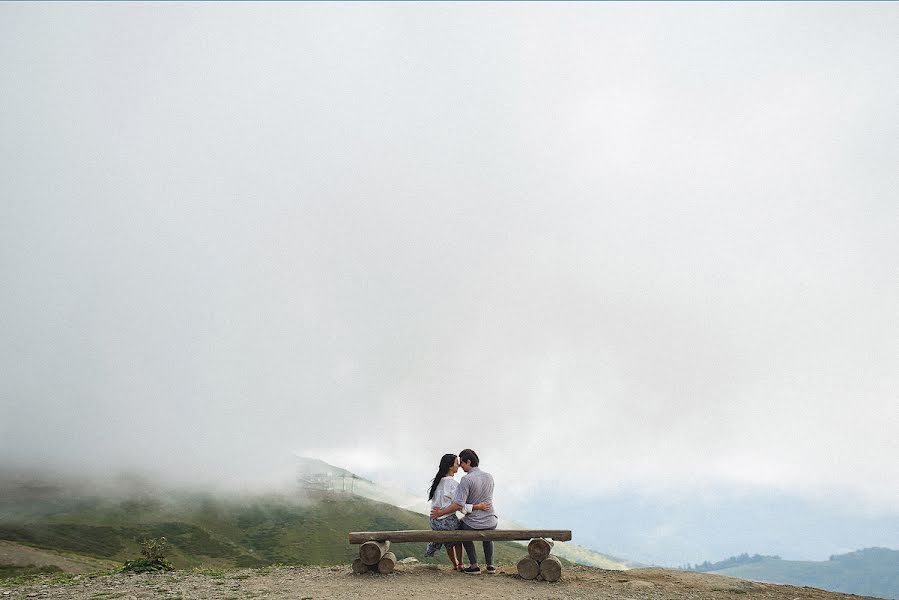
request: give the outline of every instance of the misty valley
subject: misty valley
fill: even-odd
[[[347,531],[428,529],[427,516],[364,495],[385,498],[390,495],[372,482],[322,462],[308,459],[293,491],[273,493],[208,492],[175,488],[134,476],[99,485],[91,481],[38,479],[21,473],[3,473],[0,497],[0,577],[8,580],[57,573],[86,573],[121,570],[123,563],[139,556],[143,540],[165,538],[168,544],[168,559],[176,569],[232,569],[278,565],[348,565],[358,551],[347,542]],[[822,562],[781,560],[777,557],[744,555],[715,563],[684,565],[685,569],[771,582],[809,585],[832,590],[890,598],[899,597],[899,552],[886,549],[869,549]],[[643,565],[568,543],[560,545],[559,556],[566,563],[623,571]],[[401,543],[391,546],[397,560],[412,559],[423,564],[442,564],[446,558],[425,557],[425,544]],[[496,543],[497,564],[514,564],[522,554],[521,546],[510,541]]]

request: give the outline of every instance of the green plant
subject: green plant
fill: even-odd
[[[174,570],[174,566],[165,558],[165,554],[167,542],[165,536],[158,538],[152,538],[144,539],[141,543],[141,553],[144,558],[125,562],[122,570],[126,572],[140,573],[145,572],[170,571]]]
[[[165,559],[165,552],[167,544],[167,540],[164,536],[159,538],[152,538],[146,539],[141,542],[141,552],[145,559],[152,561]]]

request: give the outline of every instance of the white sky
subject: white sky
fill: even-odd
[[[706,484],[844,499],[868,512],[899,513],[899,213],[897,209],[899,5],[893,3],[629,4],[0,4],[0,457],[8,464],[109,470],[148,465],[184,479],[253,477],[298,450],[416,489],[423,488],[442,453],[473,446],[512,496],[541,481],[587,495],[629,489],[686,493]]]

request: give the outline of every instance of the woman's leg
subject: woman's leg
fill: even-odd
[[[455,570],[458,564],[458,559],[456,558],[455,547],[454,545],[449,545],[448,543],[445,547],[448,557],[453,565]]]
[[[462,543],[457,542],[454,544],[447,544],[448,553],[450,548],[452,548],[454,558],[450,557],[453,561],[455,570],[460,570],[464,567],[462,563],[463,559]],[[462,528],[462,524],[455,515],[452,515],[448,518],[450,529],[455,530]]]

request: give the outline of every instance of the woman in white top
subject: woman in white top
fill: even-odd
[[[458,484],[453,477],[459,468],[459,464],[457,456],[453,454],[445,454],[441,459],[437,473],[433,480],[429,493],[432,508],[444,508],[453,503],[453,498]],[[433,556],[441,546],[446,546],[446,550],[455,570],[460,570],[462,566],[462,543],[446,544],[432,542],[428,544],[425,556]],[[430,520],[431,530],[442,531],[459,529],[460,521],[454,512],[444,516]],[[473,505],[467,503],[462,510],[466,514],[474,510],[486,510],[488,503],[481,503]]]

